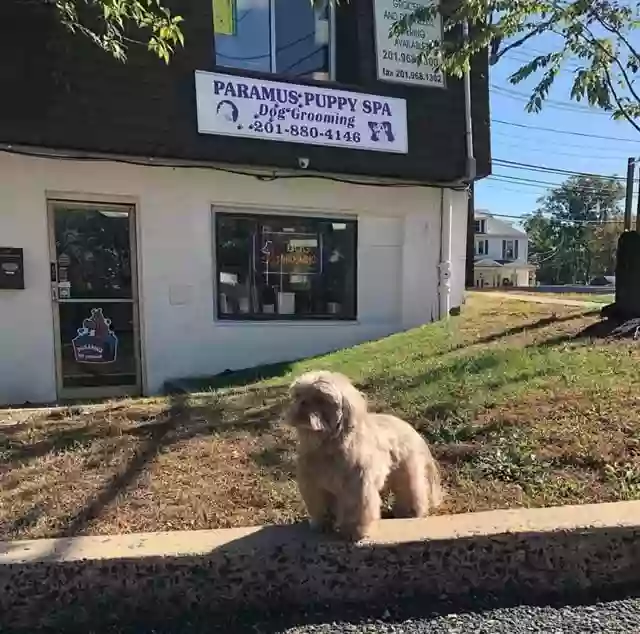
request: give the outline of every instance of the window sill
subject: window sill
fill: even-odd
[[[330,319],[326,318],[294,319],[283,319],[267,318],[263,319],[247,318],[232,319],[228,318],[221,319],[218,317],[214,319],[215,326],[230,327],[242,326],[241,327],[276,325],[279,326],[301,326],[320,325],[327,326],[346,325],[355,326],[362,324],[357,318],[353,319]]]

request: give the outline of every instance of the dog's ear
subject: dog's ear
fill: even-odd
[[[354,421],[365,416],[367,411],[367,404],[365,395],[352,385],[342,393],[342,403],[340,419],[340,432],[347,431],[352,428]]]
[[[324,417],[319,415],[317,412],[314,412],[309,415],[309,422],[310,428],[314,431],[319,432],[323,432],[330,431],[327,427],[327,421],[325,421]]]
[[[345,409],[345,402],[343,397],[340,403],[332,403],[331,406],[325,414],[324,419],[329,426],[329,431],[332,435],[337,436],[341,435],[345,428],[345,414],[347,413]]]

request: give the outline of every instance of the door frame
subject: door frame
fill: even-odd
[[[132,386],[119,386],[63,388],[62,345],[60,330],[59,302],[54,295],[54,281],[50,279],[51,296],[50,294],[53,321],[56,390],[58,401],[87,400],[133,396],[139,396],[144,393],[145,379],[144,373],[140,301],[139,275],[138,206],[136,201],[123,197],[114,199],[110,197],[56,195],[48,192],[46,197],[48,242],[50,268],[55,262],[57,266],[55,234],[54,209],[58,205],[62,205],[66,208],[80,210],[93,207],[102,210],[122,211],[126,209],[129,214],[129,241],[132,282],[132,302],[134,346],[134,355],[136,378],[136,384]]]

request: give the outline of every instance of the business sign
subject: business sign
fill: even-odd
[[[195,72],[198,129],[201,134],[213,134],[314,145],[334,146],[365,150],[399,153],[408,152],[406,101],[402,99],[335,90],[329,88],[283,83],[201,71]]]
[[[321,269],[320,244],[318,234],[301,234],[264,231],[262,235],[262,244],[261,248],[263,272],[274,271],[284,273],[293,273],[309,275],[318,273]]]
[[[408,32],[397,36],[390,35],[390,31],[394,25],[405,16],[413,14],[417,9],[432,6],[432,0],[374,0],[378,80],[398,83],[440,87],[446,86],[443,72],[435,68],[434,58],[424,60],[420,59],[420,53],[428,50],[429,42],[442,40],[442,21],[439,13],[427,21],[413,23]]]
[[[235,35],[236,31],[236,0],[212,0],[214,28],[215,34],[231,35]]]

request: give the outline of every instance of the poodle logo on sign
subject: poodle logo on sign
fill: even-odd
[[[117,357],[118,338],[111,328],[111,320],[104,317],[102,308],[92,308],[90,317],[84,319],[82,327],[77,330],[77,335],[72,341],[75,360],[81,363],[96,364],[113,363]]]

